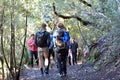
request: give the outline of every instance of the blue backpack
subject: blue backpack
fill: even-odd
[[[67,43],[70,39],[69,33],[66,31],[64,31],[64,42]]]
[[[69,41],[70,37],[68,32],[67,31],[59,30],[56,32],[60,35],[56,37],[56,41],[55,42],[56,46],[60,49],[62,49],[66,48],[67,42]]]

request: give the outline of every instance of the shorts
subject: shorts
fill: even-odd
[[[42,48],[38,47],[38,58],[40,58],[42,56],[48,56],[49,52],[49,51],[48,47],[46,47]]]

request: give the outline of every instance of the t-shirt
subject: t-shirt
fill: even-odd
[[[74,41],[74,43],[70,43],[69,46],[69,47],[72,51],[72,52],[76,53],[77,52],[78,44],[78,43]]]

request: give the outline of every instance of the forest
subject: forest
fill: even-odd
[[[77,60],[82,62],[82,64],[74,66],[69,66],[68,70],[69,69],[72,69],[78,71],[75,75],[79,75],[76,77],[73,74],[75,73],[68,73],[68,76],[70,75],[76,78],[69,77],[68,78],[62,80],[118,80],[120,79],[120,0],[0,0],[0,80],[47,80],[49,79],[43,78],[45,79],[41,79],[41,77],[36,77],[32,79],[28,79],[26,78],[22,79],[21,75],[24,69],[29,66],[30,62],[29,51],[27,44],[27,42],[29,38],[32,33],[36,33],[39,30],[40,26],[43,22],[47,23],[47,31],[56,30],[56,25],[60,22],[64,23],[65,26],[71,37],[75,37],[76,41],[78,42],[79,48],[79,53],[77,59]],[[54,76],[51,76],[49,80],[61,80],[58,77],[52,78],[57,75],[53,72]],[[88,53],[88,57],[84,60],[83,57],[83,53],[85,49]],[[105,70],[105,75],[101,72]],[[90,66],[90,69],[88,69],[88,66]],[[76,69],[80,69],[80,73],[78,70]],[[94,75],[98,73],[98,76]],[[84,73],[87,71],[89,73]],[[93,75],[90,74],[93,73]],[[82,70],[84,69],[85,71]],[[29,77],[31,76],[30,74]]]

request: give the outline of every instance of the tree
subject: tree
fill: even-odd
[[[46,22],[49,26],[50,28],[54,30],[57,23],[60,21],[64,22],[65,25],[71,36],[75,36],[79,44],[81,51],[82,53],[82,51],[86,45],[88,46],[91,51],[91,55],[97,52],[103,52],[100,50],[102,50],[107,47],[108,50],[111,51],[110,55],[114,55],[114,56],[118,55],[118,54],[120,47],[119,40],[120,42],[119,34],[120,30],[119,25],[120,1],[118,0],[70,0],[72,1],[64,0],[21,0],[23,1],[17,0],[2,0],[0,3],[1,8],[0,9],[0,27],[1,51],[0,51],[4,58],[7,67],[13,79],[16,76],[18,80],[19,76],[19,75],[21,67],[26,62],[24,61],[26,56],[23,54],[27,54],[26,48],[27,50],[26,41],[27,41],[30,34],[35,32],[38,31],[41,22]],[[94,50],[98,42],[99,44],[101,40],[105,40],[105,44],[102,44],[103,47],[98,49],[96,52]],[[19,71],[17,76],[16,74],[18,69]],[[79,26],[78,24],[79,21]]]

